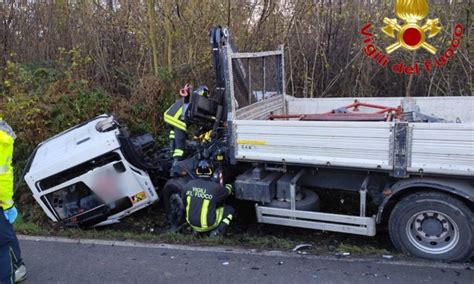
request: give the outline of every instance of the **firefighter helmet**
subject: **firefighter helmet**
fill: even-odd
[[[196,174],[200,177],[211,177],[213,172],[210,163],[206,160],[201,160],[196,168]]]

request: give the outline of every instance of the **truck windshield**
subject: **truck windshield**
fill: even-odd
[[[82,182],[77,183],[73,184],[46,195],[49,202],[61,220],[71,217],[90,210],[95,208],[105,203],[96,195],[96,194],[92,192],[86,184]]]

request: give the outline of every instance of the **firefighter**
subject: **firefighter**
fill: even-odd
[[[21,253],[18,240],[15,233],[12,225],[17,218],[18,212],[14,204],[13,197],[13,170],[12,166],[13,146],[16,136],[11,127],[4,121],[0,117],[0,283],[7,284],[23,281],[26,277],[26,268],[21,258]]]
[[[170,107],[164,114],[164,121],[168,124],[174,128],[170,130],[169,137],[171,143],[172,155],[174,160],[174,164],[182,159],[184,155],[185,145],[187,134],[188,127],[186,123],[185,114],[185,105],[188,97],[191,91],[191,86],[187,84],[185,87],[180,90],[180,94],[181,98]],[[203,96],[208,97],[209,93],[207,86],[199,86],[193,93]]]
[[[215,182],[211,179],[213,173],[212,168],[207,160],[201,160],[196,169],[196,173],[199,177],[188,182],[183,189],[183,199],[185,202],[185,215],[187,223],[191,226],[194,231],[199,232],[210,232],[211,237],[222,235],[227,227],[233,219],[234,209],[228,205],[224,205],[223,202],[232,192],[232,185],[227,183],[224,187],[221,183]]]

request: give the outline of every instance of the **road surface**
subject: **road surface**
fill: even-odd
[[[22,236],[20,240],[23,252],[23,257],[28,269],[28,279],[23,283],[198,283],[409,283],[474,283],[474,264],[445,264],[433,262],[409,262],[396,260],[374,259],[368,260],[301,255],[286,252],[246,250],[225,248],[199,247],[90,240],[77,240],[31,237]]]

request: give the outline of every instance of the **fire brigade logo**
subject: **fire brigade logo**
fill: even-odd
[[[434,46],[426,42],[426,38],[431,38],[437,35],[442,30],[439,19],[428,19],[422,27],[418,23],[428,16],[428,0],[396,0],[395,9],[395,13],[398,18],[404,21],[403,25],[399,25],[397,18],[384,18],[384,23],[387,25],[381,29],[386,35],[392,38],[396,38],[398,41],[385,48],[385,51],[389,54],[400,48],[412,51],[422,48],[432,54],[436,54],[437,50]],[[394,34],[396,30],[397,35]]]

